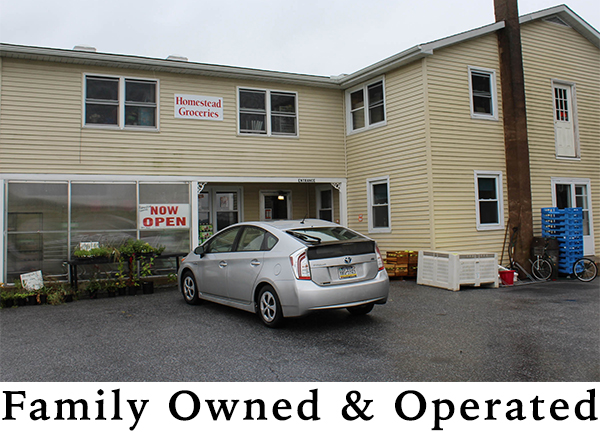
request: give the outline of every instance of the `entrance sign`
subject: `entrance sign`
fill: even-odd
[[[139,204],[138,227],[140,230],[149,229],[180,229],[189,228],[190,218],[190,204]]]
[[[216,97],[192,95],[175,94],[174,114],[175,118],[221,121],[223,120],[223,99],[220,97]]]

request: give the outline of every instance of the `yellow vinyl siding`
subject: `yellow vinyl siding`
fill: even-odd
[[[348,226],[368,235],[367,179],[389,176],[389,186],[392,233],[372,233],[372,237],[376,238],[382,250],[411,249],[427,248],[430,244],[431,227],[429,219],[428,186],[423,88],[422,64],[417,62],[386,75],[385,80],[386,126],[347,136],[348,176]],[[363,221],[359,223],[359,215],[363,216]]]
[[[579,178],[590,179],[592,191],[592,200],[596,254],[600,253],[600,68],[600,51],[573,29],[544,21],[536,21],[522,26],[522,38],[528,121],[528,135],[530,152],[532,192],[534,223],[534,232],[539,235],[541,231],[540,208],[552,206],[552,177],[561,178]],[[580,152],[580,159],[576,160],[557,159],[555,146],[552,79],[575,83]]]
[[[342,92],[337,90],[239,81],[210,77],[81,66],[56,63],[3,59],[1,163],[0,171],[14,173],[39,173],[121,174],[256,177],[345,177]],[[86,73],[160,80],[160,131],[123,130],[82,127],[83,93],[83,77]],[[298,92],[299,138],[257,137],[237,134],[237,86]],[[224,121],[183,120],[174,118],[174,97],[175,93],[223,97],[224,104]]]
[[[429,113],[429,123],[431,142],[431,159],[435,229],[435,249],[453,251],[488,251],[501,253],[504,230],[477,231],[474,171],[492,171],[501,172],[505,186],[504,134],[501,113],[501,88],[496,34],[491,34],[436,51],[427,61]],[[471,119],[468,66],[494,70],[496,75],[496,98],[499,115],[498,121]],[[506,204],[506,191],[503,185],[504,199]],[[505,218],[501,218],[501,223],[505,223]]]

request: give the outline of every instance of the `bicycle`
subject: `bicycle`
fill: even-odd
[[[582,257],[574,262],[572,270],[575,277],[579,280],[585,282],[589,282],[593,280],[597,277],[598,273],[598,268],[595,262],[588,258]]]
[[[542,281],[546,281],[550,279],[553,275],[554,269],[551,259],[547,253],[547,250],[549,243],[547,240],[543,248],[542,254],[536,254],[536,260],[532,262],[532,268],[531,270],[534,277],[538,280]]]

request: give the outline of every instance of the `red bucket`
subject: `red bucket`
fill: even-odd
[[[500,278],[503,285],[508,286],[512,286],[514,283],[514,276],[516,271],[512,270],[509,270],[505,271],[499,271]]]

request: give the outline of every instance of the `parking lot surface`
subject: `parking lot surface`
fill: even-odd
[[[486,288],[464,288],[458,292],[416,285],[414,281],[392,281],[388,304],[376,307],[370,315],[356,318],[344,310],[315,313],[304,318],[290,319],[282,329],[268,329],[252,314],[210,303],[189,307],[175,288],[165,288],[151,295],[83,300],[58,306],[30,306],[0,310],[0,382],[81,381],[89,382],[180,381],[496,381],[600,381],[600,283],[597,278],[592,284],[568,280],[494,289]]]

